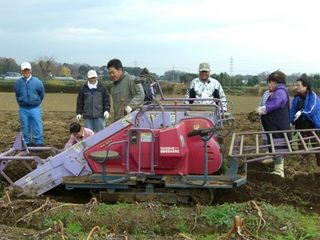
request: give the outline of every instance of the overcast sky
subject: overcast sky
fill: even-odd
[[[33,61],[40,57],[54,57],[58,63],[87,63],[92,66],[105,66],[110,59],[118,57],[126,67],[147,67],[151,71],[160,75],[171,69],[196,73],[200,62],[208,62],[211,66],[211,73],[246,74],[254,75],[266,71],[270,72],[280,69],[288,75],[295,73],[305,73],[309,74],[320,73],[320,57],[319,10],[318,1],[278,0],[261,1],[255,0],[118,0],[81,0],[30,0],[26,1],[14,0],[0,0],[1,5],[0,22],[0,57],[14,58],[18,64],[24,61]]]

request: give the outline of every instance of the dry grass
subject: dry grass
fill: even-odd
[[[255,108],[257,108],[260,102],[261,98],[261,96],[236,96],[232,95],[228,96],[227,94],[227,100],[232,101],[234,105],[234,114],[244,113],[248,113],[255,110]]]
[[[47,93],[42,104],[42,111],[59,111],[63,112],[64,111],[75,112],[76,108],[76,104],[77,94],[52,93]],[[231,95],[226,98],[234,103],[234,114],[243,113],[247,113],[252,111],[256,108],[260,101],[261,97],[257,96],[235,96]],[[0,110],[4,111],[5,110],[18,110],[18,105],[17,105],[14,93],[0,93]],[[182,97],[184,96],[178,95],[169,95],[168,98]]]
[[[51,93],[47,93],[42,104],[42,110],[45,111],[74,111],[75,113],[76,108],[76,104],[77,94],[71,94]],[[18,104],[16,103],[15,94],[13,93],[1,93],[0,96],[0,110],[17,110],[18,112]]]

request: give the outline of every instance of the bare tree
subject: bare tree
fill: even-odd
[[[52,55],[51,57],[44,56],[42,57],[38,57],[38,60],[37,58],[36,62],[40,70],[40,78],[44,81],[46,81],[51,78],[53,68],[54,68],[55,59]]]

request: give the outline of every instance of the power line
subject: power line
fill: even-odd
[[[283,71],[289,75],[293,73],[300,73],[315,74],[319,73],[319,67],[320,62],[316,61],[300,62],[295,61],[289,62],[278,59],[272,60],[265,59],[261,60],[239,58],[235,58],[232,56],[228,59],[208,59],[207,62],[210,63],[211,69],[211,73],[215,73],[228,72],[233,76],[235,74],[245,75],[249,74],[252,75],[256,75],[263,72],[272,72],[278,69]],[[144,66],[149,67],[150,71],[155,72],[161,75],[165,72],[172,71],[173,65],[172,63],[165,63],[143,62],[139,62],[139,64]],[[197,73],[197,69],[198,63],[192,62],[185,63],[187,62],[180,62],[174,63],[174,67],[175,71],[179,71],[193,73]],[[135,60],[135,66],[137,63]]]
[[[174,83],[174,67],[173,65],[172,72],[172,80]]]

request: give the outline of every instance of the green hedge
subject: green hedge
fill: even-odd
[[[72,81],[64,83],[63,82],[58,85],[44,83],[45,91],[47,93],[75,93],[77,94],[85,82],[85,81]],[[264,86],[257,85],[253,87],[244,87],[240,88],[238,87],[231,88],[233,87],[224,87],[224,91],[226,95],[235,95],[242,96],[240,95],[261,96],[268,88]],[[188,86],[185,84],[161,83],[161,88],[164,95],[179,95],[184,96]],[[0,92],[14,92],[14,85],[15,81],[11,80],[1,81],[0,79]],[[296,95],[296,90],[293,86],[288,86],[290,96]],[[111,87],[112,83],[103,81],[109,92],[111,92]],[[311,89],[319,95],[320,93],[319,89]]]
[[[45,91],[47,93],[78,93],[83,84],[83,83],[78,84],[74,84],[56,85],[48,84],[44,83]],[[0,82],[0,92],[14,92],[14,82],[4,82],[6,83]],[[106,86],[109,92],[110,92],[111,88],[111,84],[106,84]]]
[[[14,85],[12,84],[0,84],[0,92],[14,92]]]

